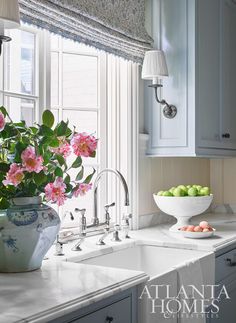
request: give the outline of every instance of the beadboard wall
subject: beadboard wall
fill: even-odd
[[[223,204],[236,204],[236,158],[228,158],[224,159],[210,159],[210,183],[212,191],[214,194],[214,204],[220,205]]]
[[[206,186],[210,186],[210,160],[203,158],[190,158],[186,157],[182,158],[153,158],[145,156],[145,152],[148,136],[149,135],[141,134],[139,140],[140,140],[139,163],[139,215],[144,215],[157,213],[157,208],[153,200],[152,194],[160,190],[164,190],[176,185],[185,184],[200,184]],[[236,184],[236,173],[235,175],[235,186]]]
[[[145,215],[156,214],[158,210],[153,200],[152,194],[160,190],[165,190],[173,186],[181,184],[190,184],[197,183],[206,186],[210,186],[213,194],[214,194],[214,205],[220,205],[227,204],[236,205],[236,158],[217,159],[195,158],[190,158],[186,157],[182,158],[153,158],[145,156],[145,151],[148,138],[148,135],[142,134],[140,135],[139,168],[139,216]]]

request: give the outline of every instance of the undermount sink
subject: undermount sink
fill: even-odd
[[[196,256],[201,257],[206,253],[200,251],[194,250],[180,249],[170,248],[155,246],[145,244],[143,245],[135,245],[131,247],[126,248],[112,251],[102,255],[97,255],[80,261],[72,260],[70,261],[86,264],[107,267],[119,268],[123,269],[140,271],[144,272],[152,278],[170,270],[175,266],[177,266],[196,257]]]

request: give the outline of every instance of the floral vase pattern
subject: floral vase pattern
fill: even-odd
[[[0,210],[0,272],[23,272],[35,270],[41,267],[43,258],[55,240],[60,228],[60,219],[56,211],[49,206],[42,203],[41,197],[23,197],[21,198],[14,198],[9,208],[5,210]]]

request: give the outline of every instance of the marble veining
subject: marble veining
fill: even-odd
[[[93,237],[86,239],[83,245],[83,251],[79,252],[75,252],[71,251],[72,242],[64,246],[65,256],[61,257],[54,256],[54,245],[48,254],[49,260],[45,260],[41,270],[19,274],[0,274],[0,323],[18,323],[22,322],[43,323],[84,307],[134,286],[142,283],[148,280],[148,276],[143,272],[103,267],[70,262],[107,253],[124,248],[128,248],[138,244],[145,244],[186,249],[209,251],[216,251],[226,246],[236,242],[236,214],[206,214],[193,218],[193,222],[197,223],[202,219],[206,219],[217,229],[215,237],[208,239],[190,239],[184,238],[181,234],[168,231],[171,224],[164,224],[153,227],[130,232],[132,239],[124,240],[118,244],[107,239],[107,246],[96,246],[96,241],[98,237]]]
[[[45,261],[41,270],[26,273],[16,274],[0,274],[0,284],[1,288],[0,293],[0,323],[21,322],[38,322],[42,323],[60,316],[64,315],[117,293],[141,283],[148,279],[147,275],[142,272],[107,268],[72,263],[61,261]]]

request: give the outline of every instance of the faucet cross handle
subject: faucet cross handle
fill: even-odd
[[[132,214],[127,214],[123,216],[123,219],[126,220],[132,219],[133,215],[132,217]]]
[[[115,202],[113,202],[113,203],[105,205],[104,208],[106,212],[108,212],[110,207],[114,207],[115,206]]]
[[[105,211],[105,220],[107,221],[105,221],[109,229],[110,224],[111,216],[110,218],[109,209],[110,207],[114,207],[115,206],[115,202],[113,202],[113,203],[105,205],[104,207]]]
[[[84,216],[86,212],[86,210],[84,207],[83,209],[75,208],[75,212],[78,212],[76,213],[80,212],[82,216]]]

